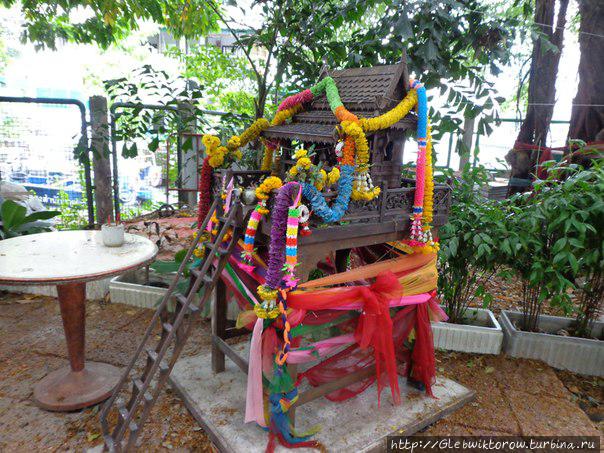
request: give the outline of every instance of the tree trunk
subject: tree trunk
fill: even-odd
[[[569,131],[569,139],[581,139],[586,142],[604,141],[604,37],[604,2],[600,0],[579,0],[579,11],[581,16],[579,41],[581,54],[579,66],[579,82],[577,94],[574,100]]]
[[[527,112],[516,140],[517,144],[525,144],[541,146],[545,145],[554,107],[556,91],[555,87],[562,48],[567,8],[570,0],[536,0],[534,19],[537,28],[543,36],[534,40],[529,77]],[[534,171],[538,153],[534,153],[529,150],[511,150],[506,159],[511,165],[511,177],[523,179],[531,179],[531,175]],[[559,5],[557,21],[554,26],[556,3]],[[548,48],[545,39],[555,46],[557,50]],[[512,193],[518,191],[511,188]]]

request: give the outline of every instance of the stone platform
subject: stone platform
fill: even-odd
[[[377,407],[376,385],[370,386],[367,390],[356,397],[341,403],[335,403],[322,398],[307,403],[296,409],[296,428],[302,432],[318,424],[322,430],[313,437],[319,441],[330,451],[338,452],[342,451],[369,452],[385,450],[387,435],[410,435],[446,416],[474,398],[474,392],[451,380],[439,377],[433,391],[436,398],[427,397],[424,393],[408,387],[400,379],[402,403],[399,407],[392,404],[389,387],[382,391],[381,408]],[[211,372],[210,351],[199,355],[181,359],[173,369],[170,379],[173,388],[183,399],[189,410],[220,451],[237,453],[264,452],[268,438],[267,433],[253,423],[244,424],[245,399],[247,376],[227,358],[225,372],[215,375]],[[247,343],[240,343],[237,348],[239,353],[247,355]],[[279,446],[276,451],[281,452],[287,450]]]

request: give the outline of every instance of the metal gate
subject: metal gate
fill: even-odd
[[[67,194],[67,203],[85,200],[88,228],[95,225],[94,210],[93,188],[90,163],[91,159],[86,114],[86,106],[79,99],[0,96],[0,107],[4,111],[0,118],[0,178],[9,181],[21,184],[38,195],[46,206],[56,206],[59,195]],[[83,181],[80,181],[79,165],[83,171]],[[69,124],[73,124],[72,134],[69,133]],[[73,111],[74,106],[78,112]]]

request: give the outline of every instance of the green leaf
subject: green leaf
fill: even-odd
[[[182,249],[175,253],[174,260],[177,263],[181,263],[185,257],[187,253],[187,249]]]
[[[149,150],[153,152],[157,151],[157,150],[159,146],[159,137],[155,136],[149,143],[148,146]]]
[[[573,254],[568,254],[568,259],[572,269],[575,274],[577,274],[579,271],[579,264],[576,258]]]
[[[50,211],[42,211],[34,212],[24,218],[23,223],[27,223],[32,222],[39,220],[47,220],[57,216],[61,214],[61,212],[59,211],[52,211],[48,210]]]
[[[179,268],[180,264],[174,261],[164,261],[158,260],[151,264],[150,268],[159,273],[164,274],[176,272]]]
[[[5,231],[11,230],[23,224],[26,217],[26,208],[12,200],[5,200],[0,209],[0,214],[2,219],[3,227]]]

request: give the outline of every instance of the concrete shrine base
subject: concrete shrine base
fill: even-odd
[[[385,451],[387,435],[411,435],[458,409],[474,398],[474,392],[449,379],[437,377],[437,383],[433,387],[434,399],[409,387],[400,378],[402,405],[394,406],[391,402],[390,388],[385,388],[382,393],[381,405],[378,410],[376,385],[370,386],[365,392],[344,402],[336,403],[320,398],[296,408],[296,428],[302,432],[318,424],[322,428],[314,437],[331,452],[351,451],[359,452]],[[214,374],[211,369],[210,351],[199,355],[182,359],[175,365],[170,378],[172,387],[183,399],[189,410],[220,451],[237,453],[264,452],[268,438],[267,433],[253,423],[244,424],[245,401],[247,377],[227,356],[225,373]],[[247,343],[241,343],[235,348],[247,358]],[[287,450],[279,446],[275,451],[282,452]],[[300,452],[312,450],[299,449]]]

